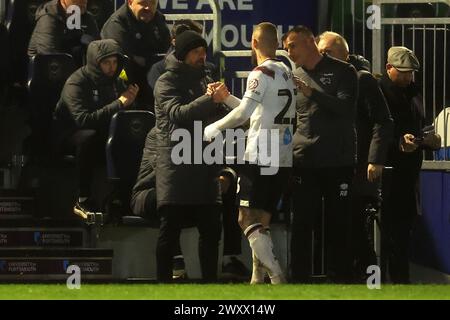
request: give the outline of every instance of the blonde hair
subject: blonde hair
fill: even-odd
[[[264,49],[271,50],[275,50],[277,49],[279,44],[278,39],[278,34],[277,27],[273,24],[269,22],[262,22],[255,27],[253,32],[254,36],[260,43]]]
[[[329,31],[325,31],[327,32],[323,32],[318,38],[317,43],[321,40],[323,39],[330,38],[334,40],[334,45],[335,45],[339,46],[347,51],[348,54],[349,52],[349,47],[347,42],[345,38],[341,35],[335,32]]]

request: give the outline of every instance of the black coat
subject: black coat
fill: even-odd
[[[377,80],[370,72],[370,63],[361,56],[351,56],[349,62],[356,68],[358,76],[359,92],[357,103],[356,129],[357,133],[357,158],[358,164],[362,165],[366,168],[368,163],[384,165],[386,161],[388,149],[392,139],[393,133],[393,121],[386,101]]]
[[[394,167],[394,176],[398,176],[405,184],[413,184],[417,181],[421,167],[423,158],[423,150],[420,148],[413,152],[409,153],[402,152],[399,148],[399,142],[401,137],[408,133],[417,137],[421,137],[421,129],[425,126],[424,109],[422,102],[422,96],[413,82],[408,88],[400,88],[393,83],[385,72],[380,81],[380,86],[386,98],[394,121],[394,136],[389,151],[387,165]]]
[[[324,55],[323,59],[319,62],[313,70],[306,70],[300,67],[293,72],[314,89],[312,95],[308,98],[301,94],[297,94],[297,129],[293,138],[294,165],[303,168],[315,168],[352,166],[356,164],[356,134],[355,126],[356,104],[358,92],[358,86],[357,75],[354,67],[347,63]]]
[[[81,29],[68,29],[66,12],[60,4],[58,0],[53,0],[41,5],[36,12],[36,25],[34,29],[29,43],[28,52],[29,56],[33,56],[37,54],[56,53],[67,53],[73,55],[78,65],[81,66],[83,63],[85,49],[91,41],[99,39],[99,31],[94,18],[87,12],[81,15]]]
[[[221,203],[218,179],[219,167],[215,165],[197,164],[175,164],[171,157],[172,150],[179,142],[171,141],[171,137],[176,129],[186,129],[192,138],[194,135],[194,121],[200,121],[203,128],[225,114],[223,107],[213,102],[211,97],[205,95],[207,83],[213,81],[206,76],[204,69],[197,69],[177,60],[171,53],[167,58],[166,71],[158,80],[155,87],[156,141],[158,151],[156,172],[157,198],[158,208],[167,205],[208,205]],[[204,143],[200,143],[202,150],[197,150],[193,147],[194,137],[189,145],[191,149],[191,161],[195,154],[203,151]],[[203,131],[197,133],[202,137]]]
[[[140,165],[140,167],[136,182],[132,190],[131,201],[131,206],[133,214],[151,219],[157,218],[156,193],[156,173],[155,171],[157,154],[156,137],[156,128],[152,128],[147,135]],[[220,171],[219,175],[231,177],[232,181],[231,185],[234,186],[237,180],[237,174],[233,169],[226,167]],[[231,198],[235,197],[235,190],[233,191],[228,191],[225,197]]]
[[[385,71],[380,81],[380,85],[389,107],[394,121],[394,136],[388,154],[387,165],[393,167],[392,173],[389,177],[387,190],[384,196],[386,205],[385,207],[386,215],[389,219],[386,224],[387,228],[393,228],[392,232],[396,232],[398,236],[403,237],[407,240],[407,235],[410,231],[412,226],[412,222],[411,218],[417,214],[420,207],[419,202],[420,196],[419,181],[421,168],[423,159],[423,149],[419,148],[412,152],[408,153],[400,151],[399,144],[400,138],[408,133],[417,137],[421,137],[421,129],[425,126],[424,109],[422,102],[422,96],[413,82],[408,88],[402,88],[395,85],[390,79]],[[391,226],[391,220],[397,221],[396,226]],[[399,226],[406,230],[399,230]]]
[[[156,175],[155,171],[157,151],[156,150],[156,130],[154,127],[147,135],[141,161],[136,183],[132,189],[131,202],[131,207],[135,215],[142,216],[156,216]],[[150,203],[148,203],[148,195],[150,195]]]
[[[75,131],[79,129],[94,129],[101,135],[106,137],[108,133],[110,120],[115,113],[121,108],[121,104],[118,99],[125,90],[125,86],[123,82],[118,76],[123,67],[124,59],[121,49],[114,40],[99,40],[91,43],[88,48],[87,55],[87,65],[78,69],[68,79],[65,84],[55,110],[55,116],[58,134],[58,139],[62,140]],[[115,55],[119,58],[117,71],[115,77],[108,77],[104,75],[99,66],[99,61],[103,58],[111,55]]]
[[[148,70],[155,61],[155,55],[161,53],[166,53],[170,45],[171,38],[169,29],[167,27],[164,15],[157,11],[153,20],[148,23],[141,22],[136,19],[126,2],[106,21],[102,29],[101,34],[102,39],[113,39],[117,41],[123,50],[125,54],[129,56],[131,60],[133,55],[142,57],[146,59],[146,65],[144,69]]]

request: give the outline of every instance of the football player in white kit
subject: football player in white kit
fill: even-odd
[[[205,140],[209,140],[221,134],[223,130],[239,127],[250,118],[250,126],[244,158],[246,162],[244,169],[240,174],[239,191],[240,204],[239,221],[241,227],[249,241],[252,250],[253,264],[253,270],[251,284],[264,283],[265,274],[268,273],[272,284],[286,283],[285,277],[278,261],[273,252],[273,245],[268,226],[282,194],[287,185],[292,165],[292,145],[293,127],[295,119],[296,89],[290,69],[282,62],[276,59],[276,51],[278,47],[278,40],[277,29],[273,24],[265,22],[256,26],[252,36],[252,52],[258,66],[250,73],[247,83],[247,89],[242,100],[230,95],[223,101],[229,106],[234,108],[228,115],[205,128],[204,133]],[[217,83],[209,86],[208,95],[223,94],[223,90],[227,90],[223,84]],[[277,169],[269,175],[264,173],[268,167]],[[263,155],[270,155],[269,161]]]

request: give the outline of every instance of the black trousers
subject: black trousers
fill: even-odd
[[[349,280],[351,272],[351,268],[349,248],[349,237],[351,209],[351,188],[354,171],[353,167],[343,167],[339,168],[297,168],[294,172],[294,180],[293,213],[291,247],[291,274],[293,282],[309,282],[312,271],[311,266],[313,257],[312,252],[312,233],[317,216],[324,211],[325,223],[325,244],[327,267],[327,274],[330,279],[337,282],[345,282]]]
[[[351,250],[353,266],[354,277],[356,281],[365,281],[368,275],[366,271],[368,266],[377,264],[377,257],[374,249],[373,228],[374,224],[373,217],[370,217],[367,211],[368,207],[376,210],[380,210],[380,198],[379,189],[381,189],[381,181],[377,181],[372,183],[367,180],[367,163],[357,165],[356,172],[353,182],[351,226],[351,241],[350,246]]]
[[[221,234],[220,207],[215,205],[181,206],[165,206],[159,209],[159,213],[161,218],[160,231],[158,240],[156,253],[157,257],[157,280],[161,282],[170,282],[172,279],[172,261],[179,238],[181,228],[190,220],[194,222],[199,232],[199,255],[202,277],[205,282],[213,282],[217,280],[218,248]]]
[[[242,232],[238,222],[239,209],[236,203],[236,195],[237,181],[233,181],[226,193],[222,195],[222,199],[223,203],[222,207],[223,217],[223,222],[224,242],[223,255],[239,255],[242,253],[241,246],[242,236]]]
[[[386,202],[381,215],[381,223],[384,232],[382,240],[382,251],[384,250],[388,268],[390,279],[393,283],[406,284],[410,282],[409,263],[409,248],[413,224],[418,211],[418,179],[414,179],[415,174],[403,175],[396,173],[394,169],[389,195],[386,196]]]
[[[83,129],[77,131],[73,134],[65,141],[64,141],[62,146],[63,152],[74,153],[76,158],[77,167],[79,172],[79,188],[80,190],[79,197],[89,197],[91,194],[91,184],[92,182],[94,169],[99,166],[106,163],[105,150],[106,136],[98,134],[96,130],[87,129]]]
[[[221,210],[223,214],[222,219],[223,224],[224,240],[223,255],[240,255],[242,252],[241,244],[242,238],[242,232],[238,222],[239,209],[236,203],[236,181],[230,186],[228,192],[222,196],[223,205]],[[140,208],[143,208],[141,214],[146,218],[152,221],[157,220],[156,205],[156,196],[154,190],[150,191],[146,190],[139,193],[135,198],[132,206]],[[178,240],[174,253],[174,256],[183,255],[180,245]]]

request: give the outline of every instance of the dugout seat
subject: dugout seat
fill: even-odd
[[[108,196],[105,205],[105,212],[113,221],[134,226],[146,226],[150,223],[141,217],[133,216],[130,206],[130,201],[132,189],[136,181],[146,137],[148,133],[155,124],[155,115],[149,111],[137,110],[127,110],[116,113],[113,117],[110,125],[109,136],[106,147],[107,173],[108,180],[112,183],[113,189],[112,193]]]
[[[25,148],[35,160],[47,160],[51,153],[52,148],[52,125],[53,113],[66,80],[75,71],[76,67],[71,55],[59,53],[57,54],[40,54],[30,58],[29,69],[29,79],[27,85],[28,92],[30,99],[29,103],[31,116],[30,123],[32,131],[31,135],[25,143]]]
[[[6,26],[0,22],[0,43],[4,44],[0,50],[0,106],[4,105],[3,101],[4,101],[6,94],[8,75],[10,73],[9,66],[9,61],[10,57],[9,53],[8,36]]]
[[[30,38],[35,25],[35,13],[38,7],[46,1],[44,0],[9,0],[5,22],[9,37],[9,44],[11,52],[11,66],[14,71],[13,78],[14,83],[24,84],[27,79],[27,70],[28,58],[27,51]]]

